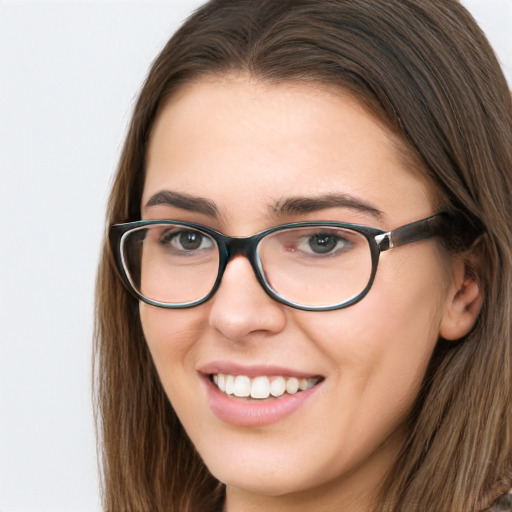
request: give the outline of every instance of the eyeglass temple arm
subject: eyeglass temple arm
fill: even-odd
[[[434,236],[443,234],[446,230],[446,222],[448,215],[444,213],[438,213],[428,218],[408,224],[386,233],[376,236],[375,239],[381,252],[390,249],[428,238]]]

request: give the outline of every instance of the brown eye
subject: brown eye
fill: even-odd
[[[181,232],[177,238],[176,242],[184,249],[188,251],[190,250],[194,250],[198,249],[201,245],[202,241],[204,237],[200,233],[191,231]]]
[[[162,234],[159,240],[159,244],[165,247],[169,247],[176,251],[189,253],[194,251],[208,249],[214,245],[212,239],[208,236],[198,231],[192,230],[183,230],[179,231],[171,230]]]
[[[328,234],[318,234],[310,237],[308,242],[309,246],[314,253],[319,254],[325,254],[331,252],[337,245],[339,240],[338,237]]]

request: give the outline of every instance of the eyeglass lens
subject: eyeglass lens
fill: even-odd
[[[370,281],[372,270],[372,257],[369,242],[364,235],[351,229],[320,226],[309,226],[282,229],[272,232],[261,239],[257,249],[257,261],[265,281],[273,291],[288,301],[307,307],[330,306],[348,301],[362,292]],[[124,234],[122,244],[122,257],[129,279],[136,290],[143,296],[154,301],[170,304],[182,304],[200,300],[210,293],[217,279],[220,262],[220,254],[216,240],[209,234],[186,226],[169,224],[156,224],[135,229]]]

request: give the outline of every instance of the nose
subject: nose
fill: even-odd
[[[212,299],[212,304],[209,316],[210,325],[218,331],[226,338],[232,341],[238,342],[246,340],[255,335],[268,335],[275,334],[283,330],[286,324],[286,307],[271,298],[261,286],[256,277],[249,261],[243,256],[236,256],[227,265],[219,288]]]

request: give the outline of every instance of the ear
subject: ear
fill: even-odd
[[[448,291],[446,307],[440,326],[439,336],[446,340],[457,340],[468,334],[473,327],[480,311],[483,301],[483,295],[476,270],[478,266],[477,258],[473,255],[466,254],[456,255],[453,270],[453,283]]]

